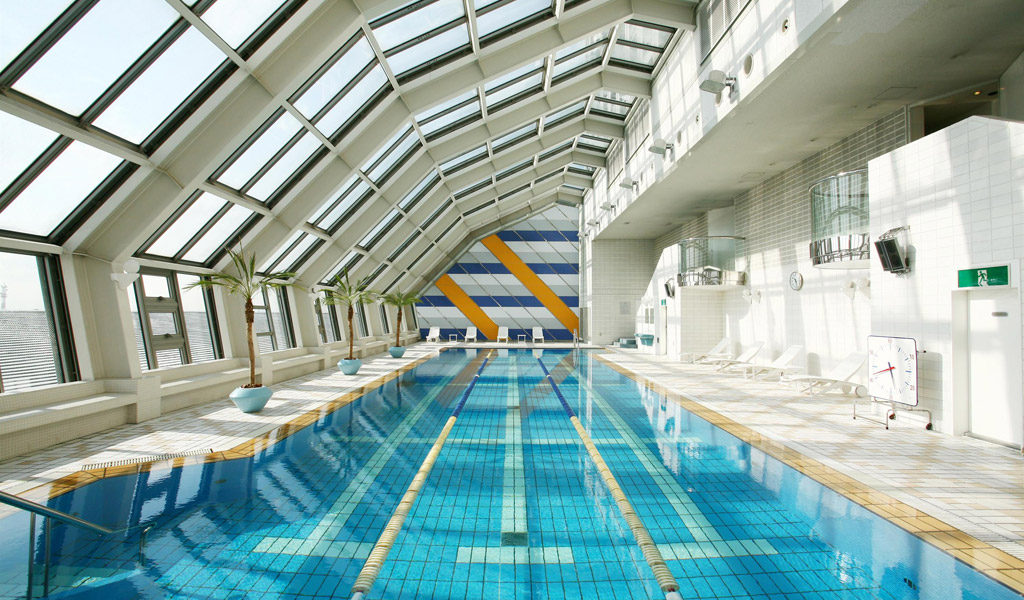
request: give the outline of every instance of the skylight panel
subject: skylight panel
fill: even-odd
[[[542,162],[558,154],[571,150],[572,146],[572,141],[568,141],[557,146],[542,153],[538,157],[538,162]]]
[[[77,141],[72,143],[5,207],[0,208],[0,229],[40,236],[49,236],[113,171],[122,162],[119,158]]]
[[[164,119],[168,117],[225,59],[224,54],[199,31],[191,27],[165,51],[94,121],[94,125],[134,143],[142,143]]]
[[[449,198],[433,212],[421,226],[424,230],[428,228],[453,204],[453,200]]]
[[[603,152],[607,151],[608,147],[610,146],[611,140],[607,138],[585,133],[580,136],[578,142],[578,146],[597,150]]]
[[[533,164],[533,158],[531,158],[520,162],[498,172],[495,176],[495,181],[500,181],[509,177],[516,173],[532,166]]]
[[[80,115],[146,51],[178,18],[177,12],[164,2],[156,0],[102,0],[85,15],[13,85],[16,89],[75,116]]]
[[[183,260],[205,264],[212,256],[226,244],[232,241],[240,228],[254,212],[247,208],[237,205],[232,205],[230,209],[183,255]]]
[[[459,200],[481,190],[491,186],[492,182],[490,176],[478,182],[465,187],[455,192],[453,196],[456,200]]]
[[[663,50],[671,39],[675,31],[638,21],[629,21],[621,25],[617,37],[619,41],[631,42]]]
[[[388,262],[394,262],[420,235],[420,230],[414,230],[411,235],[404,240],[388,257]]]
[[[358,245],[366,250],[371,250],[376,243],[391,229],[401,215],[397,209],[392,209],[369,233],[361,239]]]
[[[323,216],[319,220],[315,219],[313,224],[328,231],[333,231],[339,223],[345,219],[361,206],[364,201],[372,195],[372,188],[362,179],[357,179],[332,202],[328,203],[329,211]]]
[[[374,61],[374,53],[367,40],[360,35],[348,49],[332,58],[334,62],[327,70],[322,72],[318,79],[302,92],[298,98],[293,100],[293,104],[298,111],[311,120],[318,113],[362,72]]]
[[[482,145],[453,158],[440,164],[441,171],[446,176],[482,159],[487,156],[487,149],[486,145]]]
[[[396,76],[405,74],[417,67],[441,57],[460,48],[469,48],[469,34],[466,25],[461,25],[444,31],[432,36],[417,44],[395,53],[387,55],[387,61]]]
[[[361,253],[353,250],[348,253],[332,270],[334,274],[321,282],[323,285],[333,285],[337,283],[337,278],[343,277],[343,273],[351,270],[363,256]]]
[[[583,100],[550,114],[544,117],[543,122],[543,126],[546,128],[570,118],[578,114],[582,114],[587,100]]]
[[[144,249],[144,253],[164,257],[173,257],[179,254],[182,249],[195,234],[205,228],[228,203],[212,194],[203,193],[198,196],[154,242]]]
[[[380,65],[376,65],[354,86],[325,114],[315,122],[316,127],[327,137],[333,138],[337,132],[353,122],[359,114],[388,83],[387,77]]]
[[[551,8],[551,0],[513,0],[494,8],[493,10],[485,11],[486,6],[478,6],[477,19],[478,36],[482,39],[502,30],[520,25],[524,21]]]
[[[399,208],[408,213],[428,192],[441,178],[436,171],[432,170],[399,202]]]
[[[307,131],[298,142],[293,145],[246,193],[251,196],[262,201],[267,201],[273,194],[286,180],[290,179],[313,154],[322,147],[318,139],[312,133]]]
[[[429,136],[456,123],[481,114],[478,96],[476,91],[472,90],[419,115],[417,115],[416,120],[425,136]]]
[[[264,23],[283,5],[283,0],[217,0],[211,7],[202,14],[202,19],[230,46],[237,49]]]
[[[605,45],[601,44],[578,54],[563,59],[555,64],[552,75],[553,79],[560,78],[575,71],[599,65],[603,58]]]
[[[516,188],[512,190],[502,194],[498,196],[497,200],[500,201],[516,195],[525,191],[530,188],[531,184],[527,183]]]
[[[383,50],[388,51],[461,18],[465,15],[462,0],[438,0],[433,2],[420,2],[397,11],[380,19],[372,24],[374,35]]]
[[[464,216],[469,216],[486,208],[492,205],[496,202],[493,198],[475,207],[469,209],[465,211]],[[443,233],[441,237],[443,237]]]
[[[283,271],[294,272],[304,262],[303,257],[319,240],[315,235],[306,234],[299,243],[294,246],[279,262],[274,268],[278,271]]]
[[[651,70],[657,63],[662,53],[619,44],[615,44],[612,49],[610,62],[623,63],[627,63],[644,66]]]
[[[624,106],[618,103],[614,103],[600,98],[593,98],[590,109],[592,113],[595,112],[606,113],[619,118],[624,118],[630,109],[630,107]]]
[[[367,283],[371,283],[374,281],[387,269],[388,265],[386,264],[380,264],[367,278]]]
[[[306,234],[301,231],[295,231],[283,245],[262,264],[258,270],[260,272],[267,272],[271,269],[279,262],[281,257],[292,248],[295,243]]]
[[[538,178],[534,181],[534,185],[558,176],[564,173],[564,167],[559,167],[559,168]]]
[[[3,133],[0,138],[0,192],[5,189],[27,168],[57,139],[58,135],[50,130],[39,126],[4,112],[0,111],[0,129]]]
[[[2,7],[2,17],[0,17],[0,70],[11,62],[71,4],[71,0],[34,0],[30,2],[3,2]]]
[[[379,151],[371,161],[368,169],[364,165],[364,171],[373,182],[379,185],[411,155],[420,146],[419,139],[410,126],[404,132],[400,132],[401,139],[385,147],[383,153]]]
[[[538,123],[534,122],[525,126],[493,139],[491,143],[493,152],[497,153],[502,151],[523,140],[536,135],[538,128]]]
[[[587,175],[593,175],[596,169],[591,166],[573,162],[568,166],[569,170],[582,174]]]
[[[556,52],[555,57],[556,61],[563,60],[571,56],[581,52],[590,47],[599,43],[607,40],[607,33],[602,31],[591,35],[584,38]]]
[[[265,129],[231,165],[217,177],[217,181],[235,189],[240,189],[301,129],[300,123],[290,114],[286,112],[281,112],[272,125]]]
[[[500,111],[500,104],[511,99],[521,97],[527,95],[531,92],[541,91],[543,87],[543,71],[541,70],[525,76],[518,80],[507,84],[503,87],[498,88],[491,92],[486,92],[485,99],[490,110],[493,107]]]

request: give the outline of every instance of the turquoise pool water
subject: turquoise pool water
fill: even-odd
[[[542,368],[541,362],[587,430],[676,577],[683,598],[1009,599],[1019,595],[598,362],[592,354],[563,351],[494,351],[468,397],[466,390],[483,363],[484,352],[447,351],[253,457],[102,480],[49,501],[53,507],[113,528],[132,527],[125,535],[103,539],[60,524],[52,527],[50,589],[53,598],[347,598],[368,554],[458,401],[466,403],[367,598],[489,599],[494,598],[665,598]],[[25,598],[29,519],[21,514],[0,520],[0,598]],[[34,538],[36,596],[40,596],[44,545],[41,533]],[[141,557],[138,537],[142,526],[150,527]]]

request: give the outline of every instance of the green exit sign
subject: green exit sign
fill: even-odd
[[[1005,266],[998,266],[959,270],[958,273],[958,288],[1001,286],[1009,286],[1009,267]]]

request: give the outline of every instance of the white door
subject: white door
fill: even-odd
[[[994,440],[1019,446],[1024,445],[1024,401],[1022,397],[1021,368],[1021,332],[1020,305],[1015,289],[969,291],[969,351],[970,387],[969,413],[971,433]]]

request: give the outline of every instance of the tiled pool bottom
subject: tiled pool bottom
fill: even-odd
[[[347,598],[363,562],[484,355],[447,352],[251,458],[104,480],[51,500],[53,506],[111,526],[151,524],[143,560],[138,561],[137,527],[121,542],[99,541],[59,525],[53,529],[53,597]],[[577,360],[568,352],[545,351],[541,357],[652,535],[687,598],[1013,598],[1016,594],[777,462],[583,354]],[[664,598],[631,533],[531,352],[495,352],[469,398],[368,598]],[[24,597],[27,517],[0,520],[0,596]],[[42,563],[42,538],[36,546],[36,563]]]

